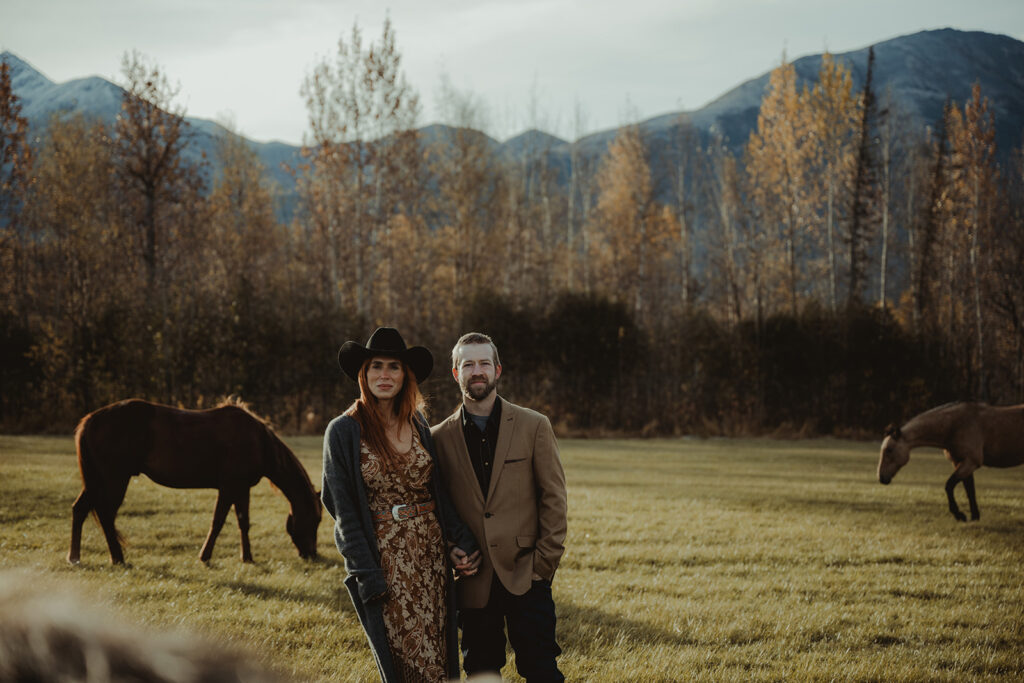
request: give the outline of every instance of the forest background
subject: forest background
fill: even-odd
[[[934,125],[914,125],[891,97],[872,88],[870,52],[863,87],[855,89],[848,65],[825,54],[816,83],[799,86],[792,63],[773,70],[754,131],[737,152],[725,138],[699,135],[682,116],[656,167],[640,126],[625,126],[598,160],[571,153],[566,173],[552,165],[541,149],[514,159],[497,155],[480,128],[474,96],[442,84],[452,128],[417,131],[418,96],[405,81],[394,31],[386,22],[380,38],[366,45],[357,25],[304,82],[310,139],[293,173],[298,191],[294,212],[283,222],[267,170],[241,137],[226,134],[218,144],[217,175],[184,153],[191,132],[165,73],[138,53],[125,54],[123,108],[113,127],[78,116],[53,117],[44,130],[29,130],[3,63],[0,74],[0,432],[68,432],[84,413],[131,395],[188,407],[211,406],[228,393],[239,395],[289,433],[318,433],[356,394],[337,369],[334,352],[345,339],[365,340],[378,324],[399,327],[407,341],[431,348],[438,368],[425,386],[436,420],[459,400],[445,369],[454,339],[470,328],[491,333],[502,352],[502,394],[549,414],[561,434],[878,435],[885,425],[948,399],[1024,402],[1024,149],[996,150],[993,109],[978,85],[966,102],[949,101]]]

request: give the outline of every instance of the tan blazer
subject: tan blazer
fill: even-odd
[[[487,604],[492,577],[496,576],[511,593],[521,596],[530,589],[534,572],[547,580],[552,579],[563,553],[567,527],[567,502],[565,478],[555,437],[549,421],[544,415],[499,399],[502,403],[500,424],[488,494],[485,501],[471,463],[462,428],[461,408],[431,430],[445,482],[457,512],[476,537],[482,551],[482,562],[476,575],[456,579],[459,607],[478,608]]]

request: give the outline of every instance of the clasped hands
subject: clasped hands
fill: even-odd
[[[479,550],[467,555],[467,553],[457,546],[453,546],[450,551],[450,558],[457,573],[461,576],[471,576],[476,574],[481,561],[481,554]]]

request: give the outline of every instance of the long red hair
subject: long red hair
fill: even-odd
[[[391,401],[392,415],[387,415],[376,396],[371,392],[367,377],[367,371],[374,356],[363,362],[358,374],[360,396],[346,409],[346,414],[351,415],[359,425],[362,439],[372,451],[380,456],[389,471],[400,456],[391,443],[386,430],[391,418],[400,425],[409,424],[416,430],[413,418],[418,412],[425,412],[426,402],[420,390],[415,375],[403,361],[403,384],[399,394]]]

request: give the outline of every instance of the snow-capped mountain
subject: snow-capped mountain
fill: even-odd
[[[889,89],[895,101],[921,125],[934,125],[939,119],[946,98],[961,104],[969,98],[973,83],[978,82],[994,113],[999,157],[1005,159],[1010,150],[1020,146],[1024,127],[1024,43],[1009,37],[987,33],[942,29],[893,38],[875,45],[875,91],[880,96]],[[91,77],[55,84],[17,56],[5,51],[0,57],[11,65],[13,88],[32,127],[38,131],[53,114],[75,110],[111,123],[119,110],[123,92],[120,87],[101,78]],[[740,149],[756,126],[759,105],[769,79],[770,70],[730,90],[700,109],[684,113],[697,131],[706,137],[713,130],[724,136],[731,148]],[[515,158],[542,153],[565,178],[571,143],[539,131],[528,131],[504,142],[490,141],[499,152]],[[299,148],[278,142],[262,143],[250,142],[287,198],[293,193],[294,180],[282,165],[298,163]],[[650,118],[638,124],[649,140],[654,163],[679,124],[682,111]],[[221,125],[204,119],[188,118],[195,134],[189,153],[214,159],[215,138],[227,132]],[[611,129],[586,136],[577,141],[582,154],[593,159],[601,155],[619,131]],[[868,47],[834,56],[850,66],[856,89],[862,88],[866,70]],[[800,82],[815,82],[823,55],[811,55],[793,61]],[[422,129],[425,140],[441,139],[446,127],[435,124]],[[686,83],[668,83],[665,87],[684,92]]]
[[[58,84],[47,78],[27,62],[10,52],[2,52],[0,59],[8,63],[11,71],[12,88],[22,105],[21,115],[28,119],[31,129],[40,132],[52,116],[67,113],[82,113],[88,117],[112,124],[121,108],[124,92],[121,87],[100,77],[86,77]],[[286,195],[290,193],[294,182],[290,174],[285,171],[282,164],[297,164],[300,148],[277,142],[263,143],[248,141],[259,155],[271,176],[279,184]],[[192,129],[192,140],[185,154],[196,161],[205,154],[207,159],[215,159],[216,138],[230,133],[224,127],[213,121],[192,117],[185,117]]]
[[[4,52],[0,58],[8,63],[11,70],[12,88],[22,105],[22,113],[34,127],[46,121],[55,113],[66,111],[81,111],[102,120],[112,120],[120,110],[123,92],[121,88],[100,77],[89,77],[76,79],[57,85],[37,71],[26,62],[9,52]]]
[[[977,81],[995,116],[997,145],[1002,156],[1020,145],[1024,131],[1024,42],[1003,35],[942,29],[903,36],[875,44],[875,68],[872,85],[878,98],[889,89],[899,105],[921,125],[934,125],[940,120],[946,98],[961,105],[970,98],[973,84]],[[691,123],[703,134],[717,128],[735,150],[743,146],[756,125],[761,99],[769,82],[770,70],[734,88],[700,109],[687,113]],[[832,55],[851,69],[855,91],[863,88],[869,47]],[[665,139],[679,123],[680,111],[651,118],[639,124],[650,140]],[[799,88],[805,83],[816,83],[823,56],[819,54],[793,60]],[[603,149],[614,137],[617,131],[611,130],[589,136],[580,141],[587,145]]]

